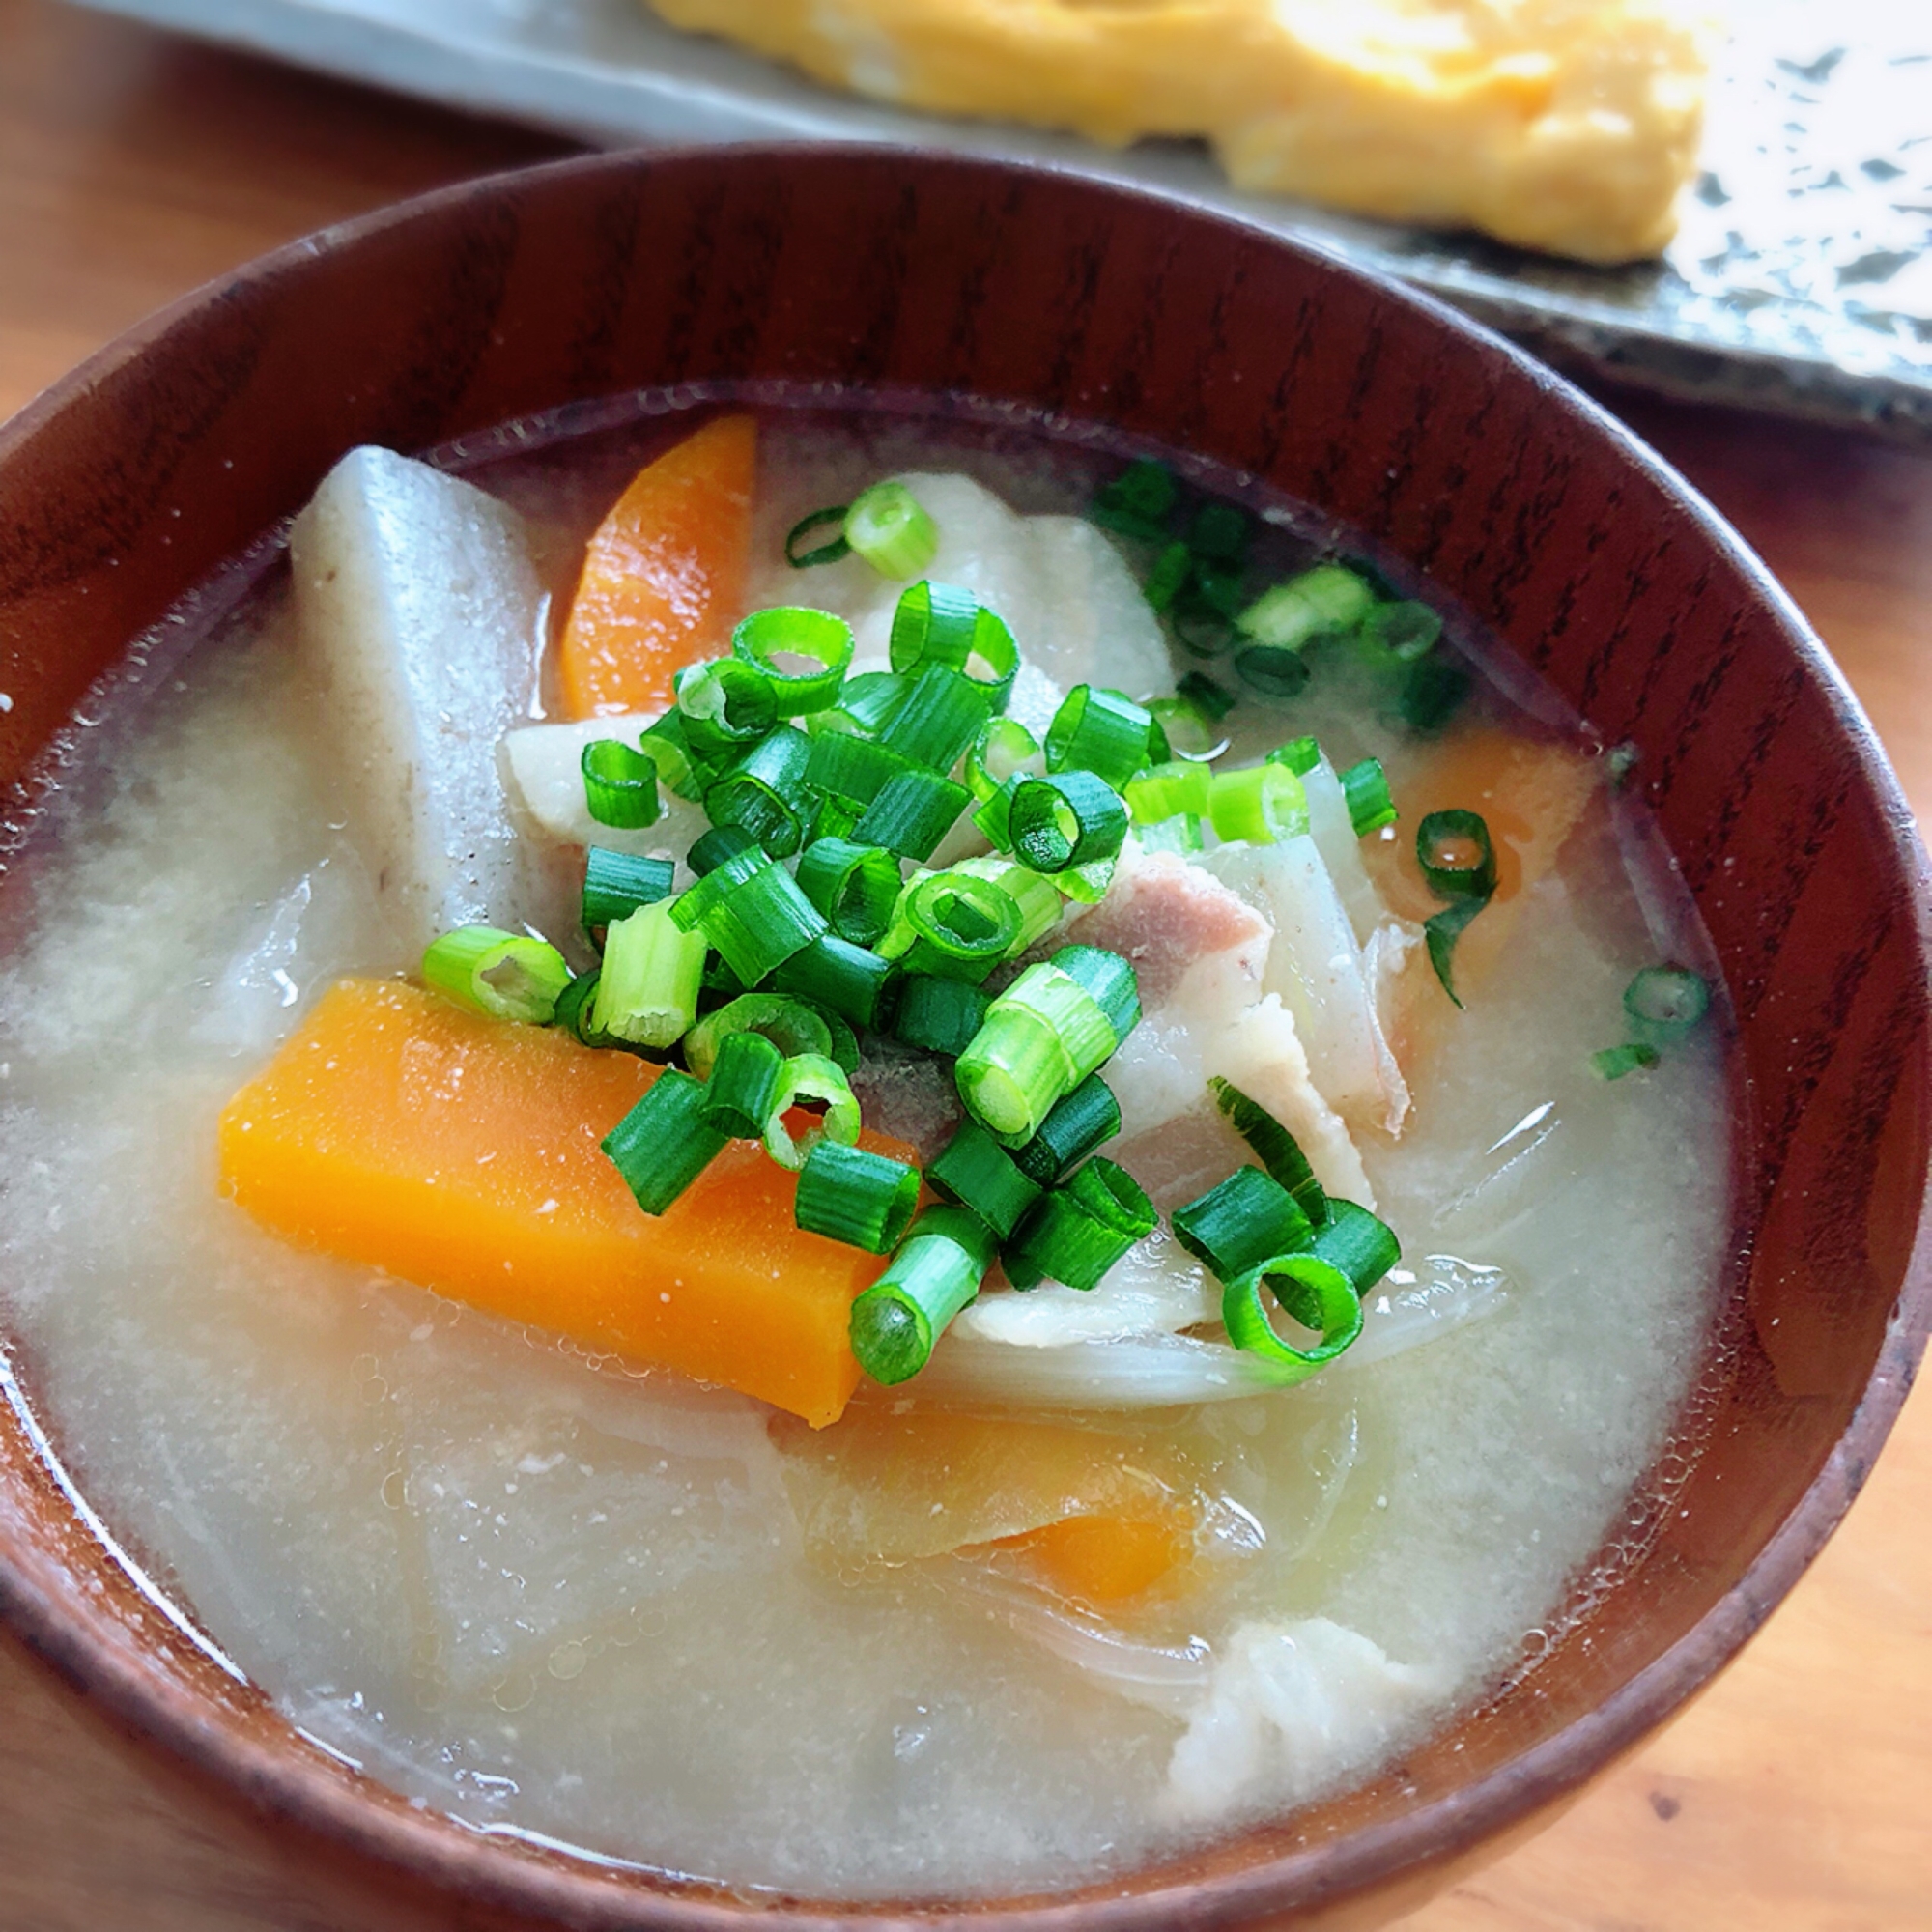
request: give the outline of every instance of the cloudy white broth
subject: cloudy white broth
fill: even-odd
[[[293,558],[60,748],[0,879],[0,1291],[23,1385],[79,1490],[169,1598],[311,1738],[433,1808],[669,1871],[832,1896],[981,1893],[1079,1882],[1359,1782],[1523,1667],[1641,1547],[1708,1355],[1723,1255],[1731,1127],[1718,993],[1691,906],[1608,749],[1430,589],[1305,508],[1028,432],[780,410],[643,416],[589,433],[481,440],[448,478],[379,452],[350,457],[296,528]],[[669,726],[644,736],[676,666],[724,655],[748,612],[795,605],[836,613],[808,658],[791,628],[745,682],[685,670]],[[797,965],[829,923],[878,965],[861,1025]],[[851,758],[882,759],[942,837],[856,795]],[[601,863],[619,896],[582,924],[586,842],[663,866]],[[938,938],[907,910],[923,872],[952,876]],[[762,746],[772,789],[718,787]],[[785,697],[823,668],[830,702]],[[938,643],[963,611],[972,657]],[[1050,1042],[1015,1072],[1007,1039]]]

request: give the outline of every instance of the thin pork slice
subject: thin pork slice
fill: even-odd
[[[497,741],[529,713],[544,629],[544,602],[522,520],[511,508],[468,483],[386,450],[365,446],[344,456],[292,527],[290,545],[299,634],[323,698],[316,738],[335,748],[352,838],[374,881],[384,912],[406,943],[418,952],[442,930],[478,922],[514,929],[555,911],[541,857],[516,835],[497,763]]]

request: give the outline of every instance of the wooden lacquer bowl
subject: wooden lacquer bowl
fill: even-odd
[[[300,505],[342,451],[365,441],[414,451],[572,402],[689,385],[753,384],[824,400],[852,387],[934,415],[989,408],[1194,451],[1332,512],[1428,570],[1613,742],[1639,748],[1636,775],[1702,911],[1734,998],[1746,1127],[1726,1334],[1707,1378],[1705,1446],[1643,1557],[1530,1673],[1366,1788],[1126,1878],[1055,1894],[955,1907],[989,1929],[1380,1924],[1563,1804],[1713,1677],[1783,1596],[1844,1512],[1898,1410],[1927,1328],[1928,926],[1922,855],[1896,786],[1852,696],[1786,599],[1718,517],[1626,432],[1544,370],[1449,312],[1286,240],[1174,203],[1048,172],[900,153],[823,149],[598,156],[444,191],[286,249],[151,320],[0,432],[0,785],[28,800],[36,762],[89,689],[195,584]],[[315,1869],[350,1867],[395,1925],[882,1926],[940,1908],[747,1899],[476,1833],[407,1801],[306,1744],[267,1701],[167,1629],[39,1456],[25,1413],[0,1418],[0,1605],[15,1630],[98,1705],[214,1788],[242,1794]]]

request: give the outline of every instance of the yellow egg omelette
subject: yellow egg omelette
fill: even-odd
[[[647,0],[673,26],[722,35],[841,87],[898,105],[1066,128],[1112,146],[1150,135],[1208,138],[1235,185],[1399,221],[1481,231],[1523,246],[1607,264],[1657,254],[1674,233],[1676,200],[1694,165],[1713,29],[1705,15],[1672,0]]]

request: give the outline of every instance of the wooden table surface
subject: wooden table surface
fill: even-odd
[[[1932,1392],[1920,1389],[1852,1517],[1810,1575],[1719,1685],[1552,1830],[1406,1921],[1409,1932],[1900,1932],[1932,1924]],[[0,0],[0,418],[147,310],[290,237],[434,185],[559,153],[549,139],[196,47],[44,0]],[[0,1932],[360,1932],[384,1915],[353,1889],[320,1881],[239,1816],[188,1801],[165,1768],[112,1738],[10,1646],[0,1645]],[[1918,810],[1932,810],[1932,459],[1835,434],[1619,396],[1608,399],[1737,523],[1814,621],[1866,704]]]

